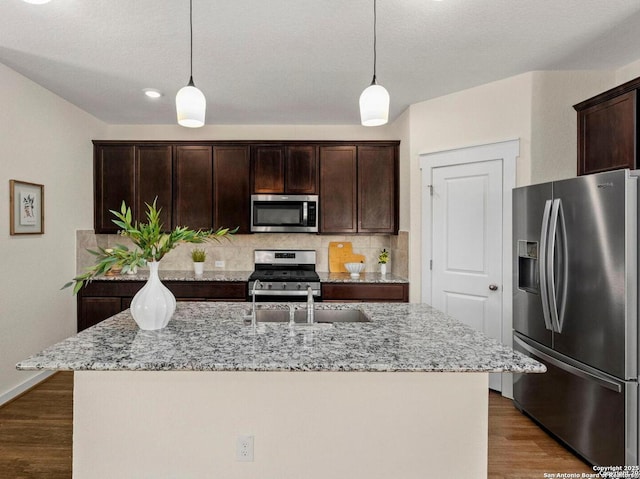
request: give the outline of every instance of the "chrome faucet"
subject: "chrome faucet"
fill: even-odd
[[[254,328],[257,326],[256,309],[256,290],[259,285],[261,286],[262,285],[261,281],[256,279],[254,282],[252,290],[252,306],[251,323]]]
[[[309,284],[307,287],[307,324],[313,324],[314,322],[314,307],[313,292],[312,288]]]

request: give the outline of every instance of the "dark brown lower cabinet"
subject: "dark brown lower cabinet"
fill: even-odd
[[[108,318],[118,313],[123,310],[122,301],[120,297],[86,297],[81,299],[79,293],[78,300],[78,322],[77,326],[79,331],[83,330]]]
[[[77,320],[78,332],[94,325],[130,307],[133,296],[141,289],[146,281],[115,281],[111,280],[103,281],[98,280],[90,283],[81,289],[77,296],[78,306]],[[176,301],[246,301],[247,293],[247,282],[215,281],[163,281],[164,285],[170,289],[176,297]]]
[[[323,301],[350,302],[408,302],[408,283],[322,283],[321,288]]]

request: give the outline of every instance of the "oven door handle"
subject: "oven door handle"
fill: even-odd
[[[307,290],[257,290],[255,291],[250,291],[248,295],[252,296],[255,294],[257,296],[307,296]],[[316,296],[320,294],[320,290],[312,290],[313,295]]]

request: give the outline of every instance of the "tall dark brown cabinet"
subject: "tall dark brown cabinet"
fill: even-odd
[[[199,146],[188,146],[180,145],[175,147],[174,168],[174,204],[173,227],[180,226],[187,226],[193,229],[208,229],[212,227],[213,215],[213,168],[212,147],[207,145]]]
[[[220,227],[238,228],[238,233],[249,233],[250,201],[250,169],[249,146],[213,146],[213,174],[214,214],[213,227],[216,229]]]
[[[172,145],[140,145],[135,147],[135,200],[134,205],[135,217],[138,221],[147,222],[146,213],[147,209],[146,204],[152,204],[155,198],[157,207],[161,208],[160,219],[165,228],[171,228],[172,210]]]
[[[119,229],[111,220],[115,218],[109,210],[119,211],[123,200],[129,205],[133,205],[135,186],[135,179],[134,175],[135,167],[135,145],[116,145],[100,145],[95,147],[94,152],[94,227],[97,233],[116,233]]]
[[[320,220],[319,227],[321,232],[328,233],[357,233],[357,146],[321,146],[320,151],[320,193],[319,197],[320,209]]]
[[[358,146],[358,180],[357,184],[358,196],[358,232],[365,233],[397,233],[398,203],[396,196],[398,190],[396,169],[397,165],[394,146]]]

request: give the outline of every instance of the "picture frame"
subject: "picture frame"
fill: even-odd
[[[44,185],[16,180],[13,179],[9,181],[10,185],[10,235],[44,234]]]

